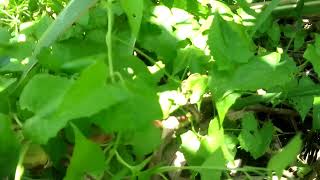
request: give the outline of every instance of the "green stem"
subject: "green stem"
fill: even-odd
[[[22,148],[20,153],[18,162],[15,173],[15,179],[13,180],[21,180],[22,176],[23,176],[24,170],[23,163],[25,155],[27,152],[31,143],[30,141],[29,141],[25,143]]]
[[[130,170],[133,174],[134,176],[135,172],[135,168],[127,163],[120,155],[117,150],[115,150],[115,154],[117,158],[118,161]]]
[[[106,41],[108,54],[108,64],[110,76],[113,83],[115,82],[114,76],[113,65],[112,41],[112,35],[113,19],[112,4],[113,0],[108,0],[107,4],[108,18],[108,28],[106,37]]]

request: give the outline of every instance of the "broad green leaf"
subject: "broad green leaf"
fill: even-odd
[[[296,157],[300,151],[302,144],[301,136],[302,135],[298,134],[290,140],[288,144],[278,153],[275,155],[269,160],[267,168],[276,172],[276,174],[278,177],[282,175],[282,171],[288,166],[296,160]]]
[[[68,167],[66,175],[63,180],[68,180],[85,179],[85,177],[90,176],[96,178],[100,177],[103,173],[105,169],[106,165],[105,164],[105,156],[102,150],[99,146],[99,145],[92,142],[84,137],[76,126],[73,126],[75,137],[75,145],[70,163]]]
[[[229,83],[232,88],[233,85],[234,89],[247,90],[252,90],[254,91],[258,89],[267,89],[271,88],[275,86],[280,86],[294,78],[293,74],[295,73],[297,69],[293,60],[288,58],[284,61],[280,62],[280,56],[276,53],[272,53],[265,56],[260,57],[252,59],[249,63],[244,65],[240,67],[233,73],[233,78]]]
[[[7,116],[2,114],[0,114],[0,168],[0,179],[4,179],[15,172],[15,168],[18,162],[20,145],[18,140],[11,126],[11,122]]]
[[[128,18],[131,29],[134,36],[137,37],[139,32],[140,27],[143,14],[143,0],[134,0],[136,1],[128,0],[120,0],[121,5],[125,12]]]
[[[233,69],[239,64],[247,63],[254,54],[253,49],[253,43],[251,39],[246,32],[243,26],[233,21],[228,21],[222,18],[220,14],[216,13],[210,29],[207,43],[208,43],[210,50],[211,54],[216,62],[217,64],[218,70],[228,70]]]
[[[161,108],[159,102],[159,98],[155,89],[155,88],[146,83],[143,79],[136,78],[135,80],[129,80],[125,82],[129,92],[128,99],[118,104],[113,106],[98,114],[95,118],[97,120],[94,122],[107,132],[122,132],[128,130],[136,130],[138,131],[151,125],[153,121],[162,118],[162,113]],[[143,111],[140,109],[143,108]]]
[[[59,130],[65,126],[69,120],[85,117],[88,117],[121,101],[127,98],[128,94],[124,88],[106,84],[106,67],[102,61],[98,61],[84,70],[79,78],[74,81],[62,79],[58,77],[53,77],[49,75],[42,75],[35,76],[25,88],[22,93],[20,101],[22,107],[27,108],[35,112],[35,115],[26,121],[24,125],[24,134],[36,143],[45,144],[50,138],[55,136]]]
[[[205,180],[220,179],[221,175],[223,171],[220,169],[224,169],[226,164],[226,159],[225,161],[224,155],[220,147],[215,152],[208,157],[207,157],[205,161],[201,166],[203,169],[199,170],[201,176],[201,180]],[[215,169],[216,168],[218,169]]]
[[[289,100],[294,106],[294,107],[299,113],[301,117],[302,121],[304,121],[305,117],[312,107],[314,99],[313,96],[305,96],[301,97],[295,97],[289,98]],[[315,85],[314,84],[310,78],[306,77],[303,77],[299,82],[298,89],[304,89],[304,87],[309,87],[313,85]]]
[[[315,130],[320,130],[320,98],[319,96],[315,96],[317,97],[314,97],[313,106],[313,112],[312,127]]]
[[[242,120],[242,129],[240,134],[238,138],[241,146],[244,150],[249,151],[252,156],[252,157],[256,159],[260,157],[265,153],[269,146],[271,142],[273,133],[273,126],[271,122],[268,122],[264,124],[262,128],[258,128],[258,123],[254,116],[251,114],[245,116]]]
[[[303,57],[305,58],[312,63],[314,69],[317,74],[320,75],[320,60],[319,62],[320,56],[320,43],[315,43],[314,45],[308,44],[306,51],[304,53]],[[319,42],[320,40],[320,35],[317,35],[316,38],[316,42]]]
[[[63,77],[55,76],[47,74],[38,74],[33,77],[25,87],[20,96],[19,103],[21,109],[27,109],[35,113],[39,113],[41,114],[49,112],[54,110],[61,102],[63,97],[67,91],[73,83],[73,81]]]
[[[238,67],[237,69],[231,72],[213,70],[211,74],[209,86],[213,92],[219,98],[221,98],[225,92],[232,90],[241,90],[245,91],[248,90],[255,91],[258,89],[269,89],[278,86],[283,86],[283,84],[290,82],[294,77],[294,73],[298,70],[295,64],[291,58],[284,58],[284,60],[280,61],[280,54],[276,53],[271,53],[264,56],[252,58],[248,63]]]
[[[104,58],[105,54],[105,50],[106,48],[105,43],[101,44],[88,40],[73,39],[70,39],[55,43],[49,48],[45,48],[41,51],[37,57],[39,64],[51,70],[58,71],[58,72],[62,70],[68,72],[78,72],[98,60]]]

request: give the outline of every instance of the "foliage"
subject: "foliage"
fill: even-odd
[[[279,14],[280,0],[274,0],[258,11],[246,1],[166,0],[45,0],[37,1],[5,0],[0,2],[0,179],[44,178],[73,180],[78,179],[107,179],[132,178],[147,179],[158,176],[174,179],[181,175],[181,170],[188,170],[188,178],[215,179],[226,178],[236,170],[240,176],[272,176],[272,172],[282,177],[282,171],[295,164],[303,143],[301,134],[288,137],[290,140],[283,148],[277,146],[276,139],[284,131],[278,128],[277,116],[261,115],[257,111],[263,104],[268,110],[284,106],[300,115],[299,125],[305,123],[312,113],[312,131],[320,130],[319,101],[320,92],[319,81],[320,35],[303,27],[300,14],[308,12],[301,3],[294,9],[293,18],[298,22],[293,25],[283,23]],[[252,162],[267,159],[262,168],[249,165],[230,167],[239,158],[243,158],[240,153],[249,153]],[[304,70],[312,67],[312,76]],[[177,162],[181,153],[185,162]],[[300,59],[294,55],[302,51]]]

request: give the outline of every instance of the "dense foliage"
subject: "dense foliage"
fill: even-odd
[[[31,0],[2,0],[0,7],[0,179],[64,179],[68,180],[89,179],[222,179],[281,176],[305,178],[319,176],[320,163],[316,160],[319,146],[314,140],[320,127],[320,88],[319,84],[320,64],[320,28],[319,13],[320,3],[315,0],[255,2],[242,0],[232,1],[194,0]]]

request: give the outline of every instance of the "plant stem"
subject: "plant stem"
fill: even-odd
[[[106,41],[108,54],[108,64],[110,76],[113,83],[115,82],[114,76],[113,65],[113,61],[112,44],[112,35],[113,19],[112,4],[113,0],[108,0],[107,4],[108,18],[108,28],[106,37]]]

